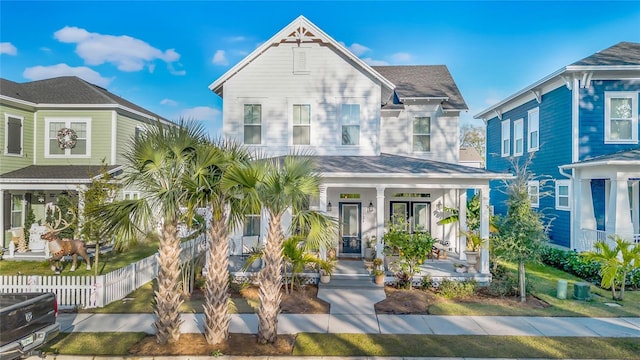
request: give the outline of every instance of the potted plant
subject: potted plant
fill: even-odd
[[[373,236],[366,242],[367,246],[365,249],[365,253],[364,255],[365,259],[372,259],[374,256],[375,252],[375,248],[377,241],[377,240],[376,236]]]
[[[385,276],[385,272],[383,269],[375,268],[373,272],[375,283],[377,285],[384,285]]]
[[[478,254],[483,243],[483,240],[478,232],[470,232],[465,234],[467,238],[467,250],[464,252],[467,258],[467,262],[469,266],[469,272],[475,272],[475,267],[477,263]]]
[[[327,260],[325,261],[319,261],[319,265],[320,269],[319,271],[320,275],[320,282],[323,283],[329,283],[331,278],[332,271],[334,270],[335,266],[335,261],[331,260]]]

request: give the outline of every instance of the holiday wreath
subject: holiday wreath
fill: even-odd
[[[68,128],[61,128],[57,133],[57,137],[58,145],[60,149],[70,149],[76,146],[77,139],[77,135],[74,129]]]

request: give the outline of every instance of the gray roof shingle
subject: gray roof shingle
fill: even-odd
[[[640,65],[640,43],[624,42],[619,43],[571,64],[573,66],[609,66]]]
[[[100,174],[103,168],[103,165],[32,165],[0,175],[0,181],[7,179],[22,179],[27,180],[31,179],[38,180],[46,179],[61,180],[85,180],[89,183],[92,178]],[[119,165],[111,165],[106,167],[107,172],[111,172],[121,166]]]
[[[627,150],[609,154],[595,157],[581,161],[579,164],[597,163],[604,162],[611,162],[609,161],[618,162],[640,162],[640,148],[634,148],[636,149]]]
[[[399,98],[448,97],[448,101],[443,102],[443,108],[448,109],[469,110],[461,94],[448,69],[445,65],[411,65],[409,66],[373,66],[373,69],[389,80],[396,86],[395,91]]]
[[[502,173],[455,164],[382,153],[380,156],[313,156],[318,171],[322,173],[376,174],[426,174],[449,175],[458,175],[462,176],[471,175],[480,175],[501,177]]]
[[[0,79],[0,94],[5,96],[38,104],[67,104],[72,105],[76,104],[91,105],[120,105],[158,119],[168,120],[146,109],[116,95],[99,86],[87,82],[75,76],[65,76],[23,83],[18,83],[4,79]]]

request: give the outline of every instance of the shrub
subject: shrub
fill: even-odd
[[[482,289],[482,293],[492,296],[499,297],[505,297],[514,296],[518,295],[518,280],[515,276],[505,273],[502,276],[494,277],[490,284]]]
[[[397,288],[404,289],[411,289],[412,287],[412,274],[409,273],[405,271],[401,271],[394,274],[397,279]]]
[[[585,280],[598,283],[601,281],[600,270],[600,265],[598,262],[589,260],[584,256],[574,251],[567,251],[555,248],[547,247],[542,253],[542,260],[544,263],[556,268],[577,276]]]
[[[460,282],[447,279],[443,279],[438,288],[438,292],[441,296],[452,299],[457,298],[462,298],[470,296],[475,294],[477,289],[477,282],[472,279],[466,281]]]
[[[423,276],[420,283],[420,289],[425,290],[429,289],[433,287],[433,281],[430,275],[427,274]]]

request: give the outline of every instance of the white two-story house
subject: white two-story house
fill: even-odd
[[[335,246],[336,253],[342,257],[363,257],[367,246],[374,246],[380,256],[382,249],[381,239],[386,225],[393,214],[410,219],[413,229],[427,229],[436,238],[449,241],[450,250],[461,254],[465,247],[465,238],[459,238],[458,225],[437,225],[443,207],[456,207],[463,210],[468,188],[480,191],[483,206],[482,235],[488,237],[489,180],[504,177],[501,174],[459,164],[459,115],[467,106],[446,66],[370,66],[305,18],[300,16],[213,82],[209,88],[223,99],[223,135],[235,139],[264,154],[279,156],[294,153],[312,154],[322,176],[319,201],[311,205],[338,218],[340,222],[340,233]],[[239,253],[249,237],[254,240],[266,233],[266,214],[255,214],[234,237],[235,253]],[[488,273],[488,252],[485,248],[482,272]]]

